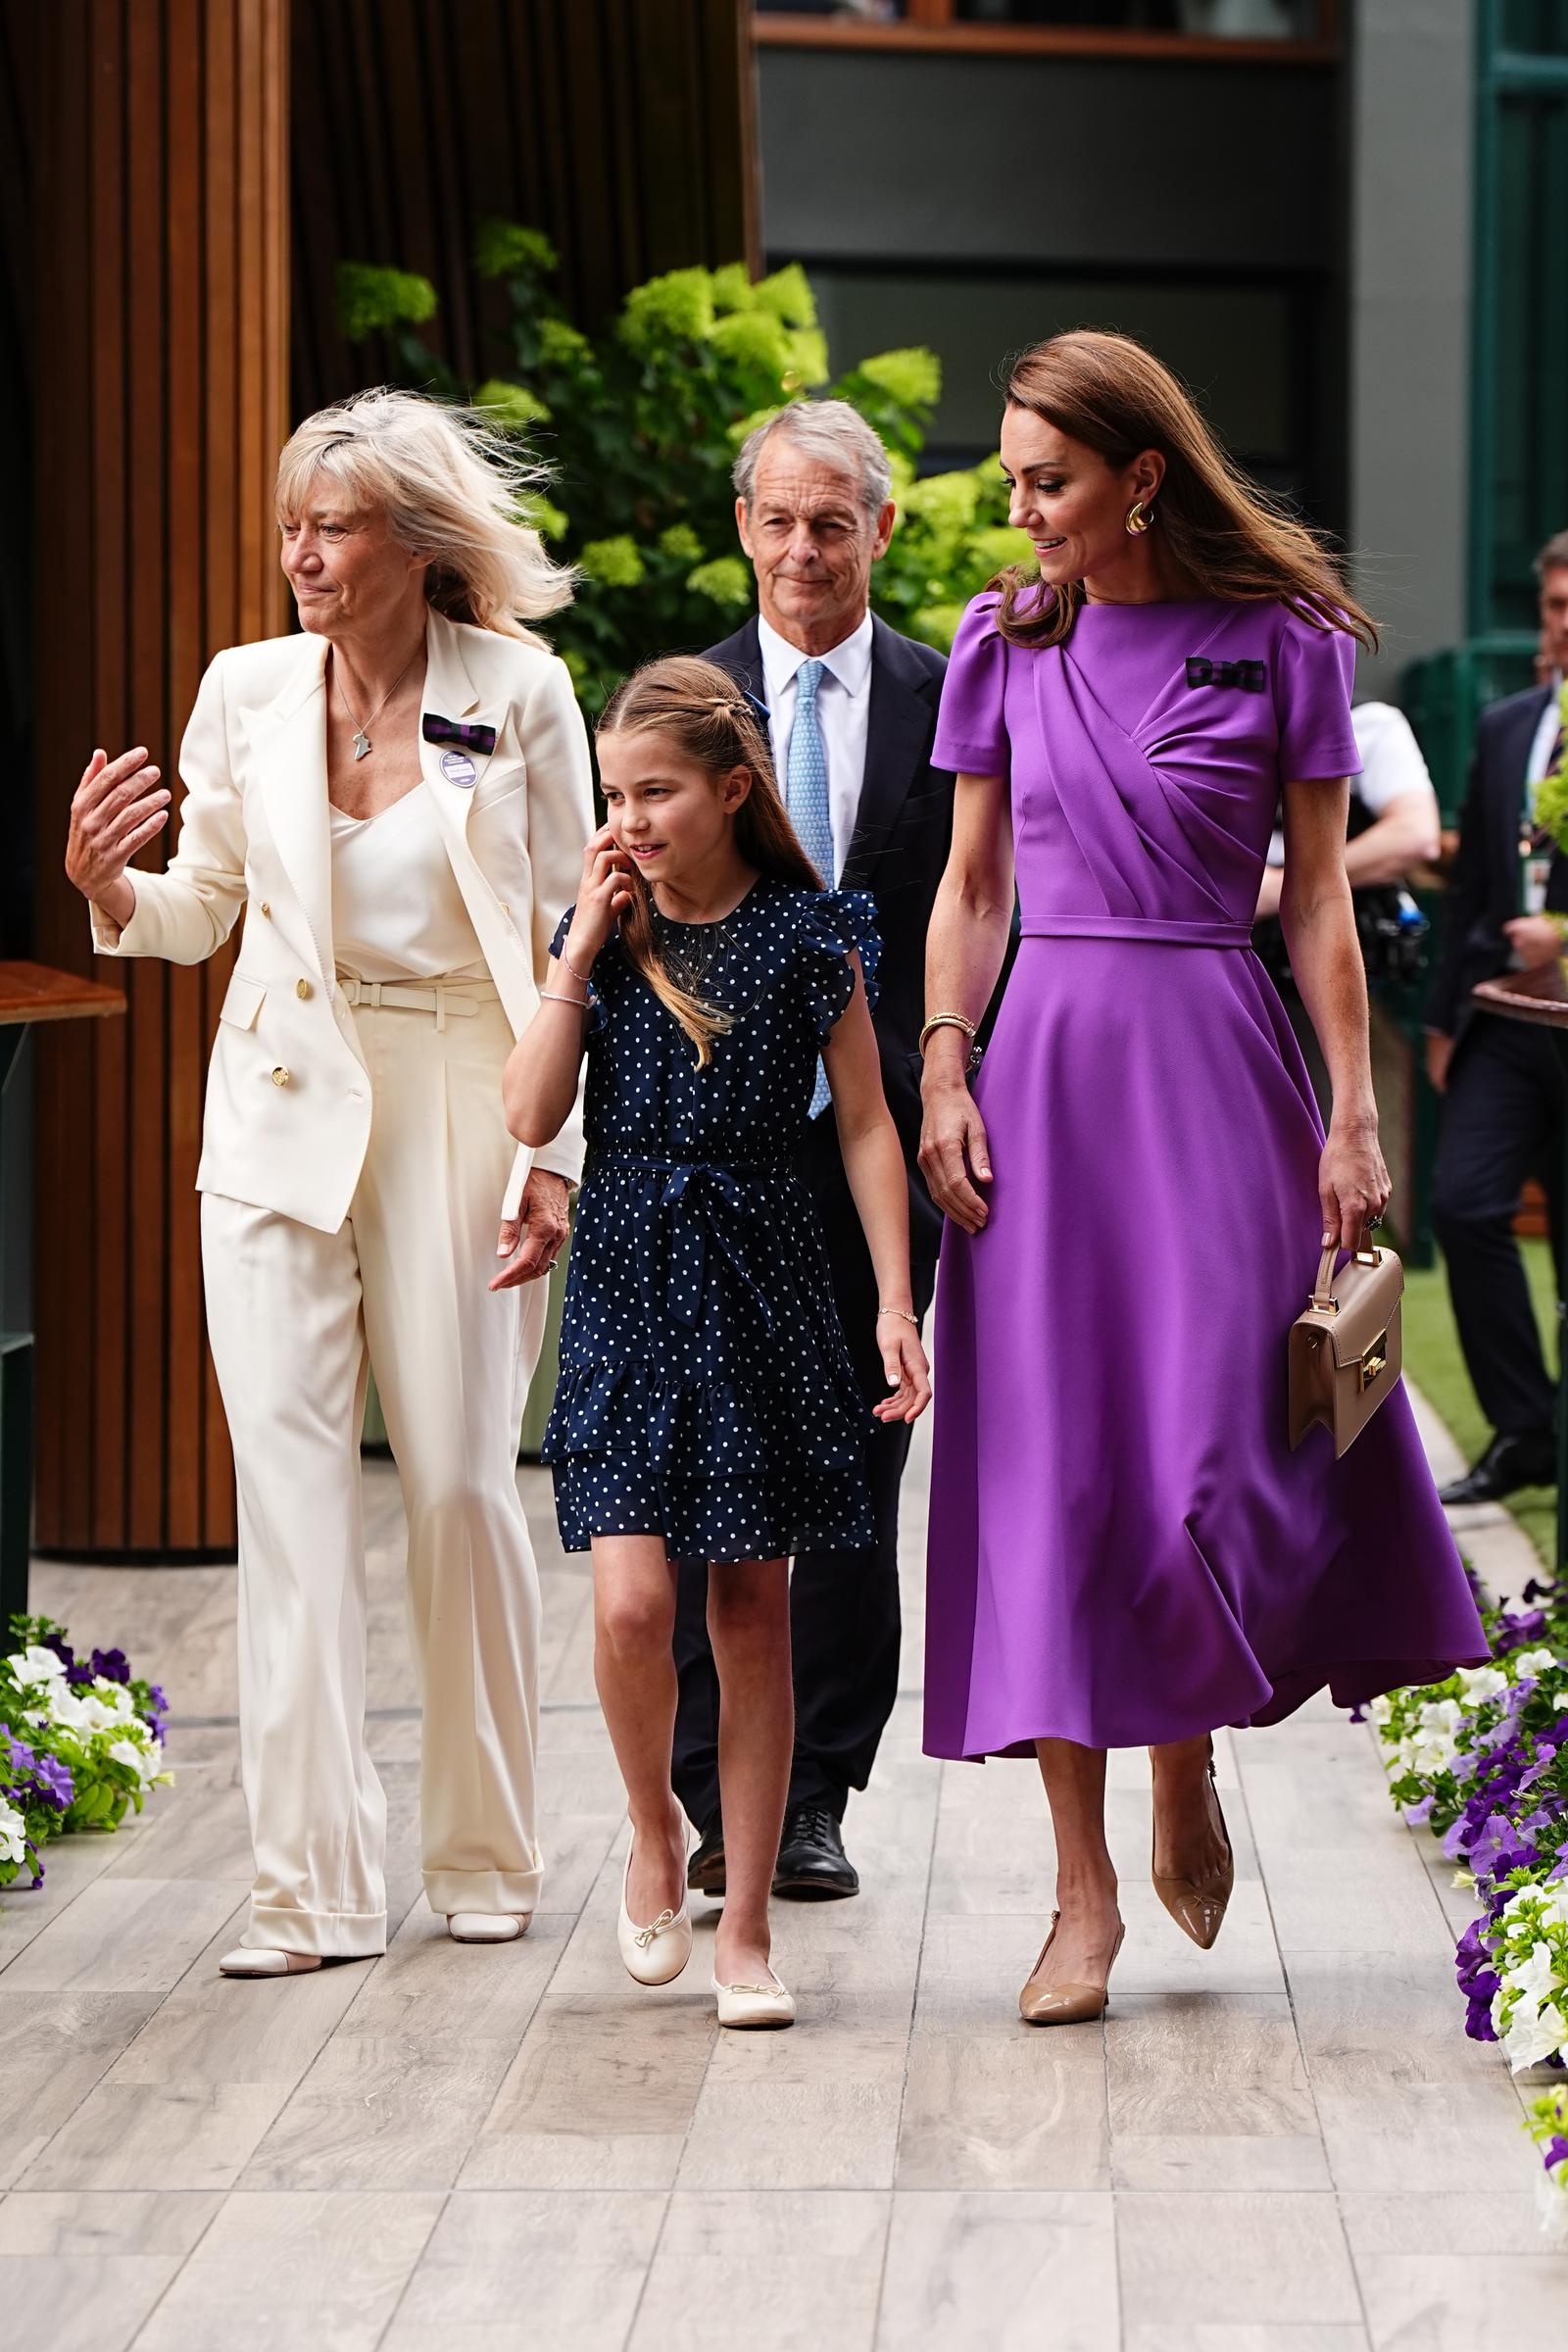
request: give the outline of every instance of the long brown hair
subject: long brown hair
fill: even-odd
[[[763,716],[723,669],[695,657],[667,657],[642,666],[614,690],[599,721],[597,735],[647,731],[664,737],[679,754],[716,779],[743,765],[751,774],[751,788],[733,817],[737,850],[748,864],[794,887],[818,893],[824,882],[799,843],[776,785]],[[625,955],[697,1047],[699,1069],[711,1063],[713,1041],[733,1027],[733,1016],[680,984],[663,962],[654,923],[652,892],[643,876],[634,870],[628,878],[633,903],[618,917],[619,938]]]
[[[1162,483],[1150,509],[1150,524],[1162,534],[1172,562],[1202,596],[1221,601],[1279,601],[1317,629],[1345,631],[1372,651],[1378,643],[1377,625],[1346,586],[1340,564],[1323,540],[1234,466],[1175,374],[1137,341],[1117,333],[1080,328],[1054,335],[1010,363],[1004,388],[1007,404],[1027,410],[1101,455],[1113,470],[1129,466],[1143,450],[1156,449],[1166,461]],[[991,583],[1003,591],[996,626],[1006,641],[1031,648],[1060,644],[1069,634],[1085,596],[1081,582],[1070,582],[1046,598],[1032,576],[1012,566]]]

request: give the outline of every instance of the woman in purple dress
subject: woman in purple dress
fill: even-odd
[[[1329,1236],[1349,1250],[1380,1217],[1389,1195],[1369,1068],[1367,998],[1343,858],[1349,775],[1359,767],[1348,708],[1355,643],[1376,635],[1318,542],[1235,473],[1170,372],[1125,337],[1077,331],[1041,344],[1012,368],[1001,440],[1014,521],[1034,542],[1042,582],[1008,576],[965,612],[947,678],[934,760],[958,772],[953,850],[929,934],[923,1169],[948,1222],[939,1288],[925,1748],[940,1757],[1038,1756],[1056,1836],[1058,1914],[1019,2003],[1033,2024],[1099,2017],[1122,1930],[1102,1815],[1106,1747],[1147,1743],[1153,1763],[1153,1884],[1180,1926],[1206,1949],[1220,1929],[1233,1870],[1211,1770],[1213,1727],[1277,1722],[1325,1685],[1342,1705],[1485,1658],[1487,1645],[1401,1390],[1340,1461],[1321,1429],[1293,1453],[1287,1440],[1286,1341]],[[1281,911],[1295,970],[1334,1084],[1327,1140],[1285,1011],[1250,945],[1250,920],[1281,791],[1288,848]],[[992,1043],[971,1094],[967,1044],[1003,966],[1016,881],[1023,937]]]

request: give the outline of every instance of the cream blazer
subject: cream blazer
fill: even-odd
[[[346,1217],[368,1145],[371,1085],[351,1010],[334,979],[326,756],[325,639],[302,633],[222,651],[206,671],[181,747],[178,771],[186,788],[176,851],[163,873],[129,868],[137,906],[122,932],[92,909],[96,951],[194,964],[214,954],[244,912],[240,951],[220,1012],[208,1078],[198,1188],[275,1211],[327,1233]],[[449,620],[430,611],[421,717],[420,761],[461,893],[514,1035],[533,1018],[558,919],[575,896],[593,817],[588,742],[567,670],[560,659],[509,636]],[[514,1213],[530,1164],[577,1181],[583,1157],[581,1096],[570,1119],[551,1145],[519,1152],[498,1217]],[[446,762],[464,781],[454,781],[442,764],[449,747],[423,741],[422,718],[428,714],[495,728],[495,751]]]

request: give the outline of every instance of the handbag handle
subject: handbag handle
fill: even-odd
[[[1334,1297],[1331,1289],[1335,1260],[1339,1252],[1339,1243],[1332,1243],[1323,1250],[1309,1302],[1312,1309],[1337,1313],[1339,1302]],[[1376,1266],[1381,1263],[1381,1253],[1376,1244],[1365,1239],[1352,1254],[1354,1262]]]

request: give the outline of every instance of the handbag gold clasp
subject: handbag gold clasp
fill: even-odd
[[[1358,1370],[1358,1392],[1363,1394],[1387,1367],[1387,1330],[1361,1354]]]

